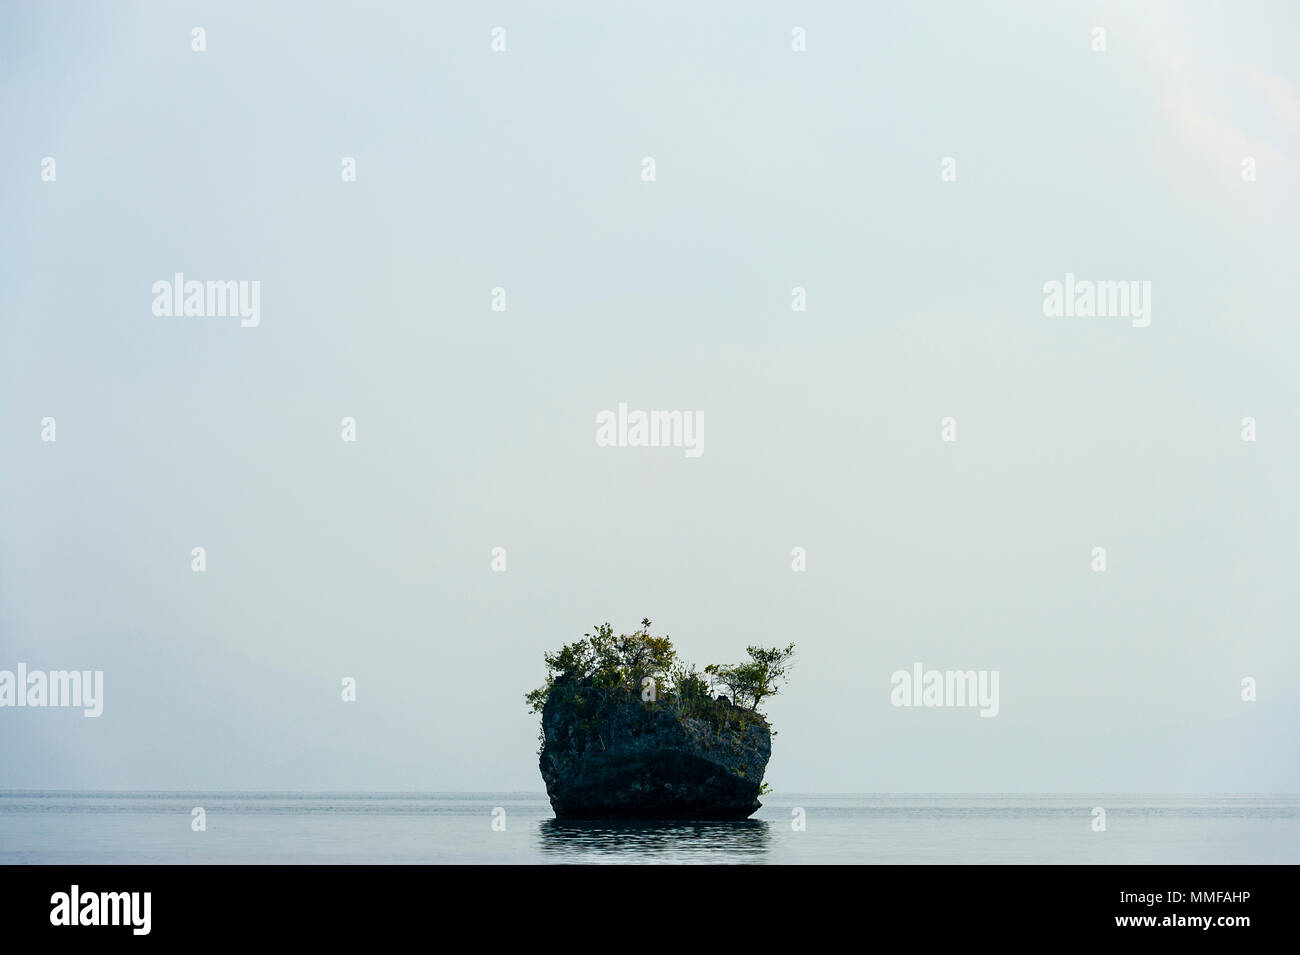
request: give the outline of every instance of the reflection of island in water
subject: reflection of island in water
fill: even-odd
[[[734,821],[686,821],[666,822],[623,820],[572,820],[550,819],[539,823],[539,847],[543,852],[558,853],[625,855],[679,855],[710,854],[718,850],[760,855],[770,849],[771,837],[768,821],[750,819]]]

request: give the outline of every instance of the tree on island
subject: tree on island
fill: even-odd
[[[795,645],[791,643],[784,647],[765,648],[751,645],[746,648],[751,660],[734,666],[712,664],[705,668],[705,672],[715,684],[722,686],[729,690],[732,702],[738,706],[745,706],[756,712],[763,700],[778,693],[782,684],[788,680],[788,675],[792,665]]]
[[[722,711],[735,708],[764,720],[759,708],[763,701],[778,693],[792,667],[795,645],[767,648],[756,646],[746,647],[750,660],[736,665],[710,664],[701,672],[679,661],[669,636],[655,637],[650,633],[651,621],[643,618],[641,628],[630,634],[615,635],[609,622],[598,626],[583,638],[544,655],[547,672],[546,683],[524,696],[532,712],[541,713],[558,682],[566,685],[573,694],[578,687],[589,687],[608,702],[622,698],[650,704],[666,701],[686,714],[730,721],[731,714]],[[725,703],[713,696],[719,688],[727,691],[728,699]]]

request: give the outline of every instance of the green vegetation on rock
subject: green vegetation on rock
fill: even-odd
[[[581,639],[543,655],[548,672],[545,684],[524,696],[532,712],[542,713],[549,697],[561,686],[567,702],[583,710],[621,701],[639,701],[647,706],[667,706],[676,716],[701,718],[715,727],[745,726],[755,721],[767,723],[759,708],[764,701],[777,693],[788,677],[795,649],[793,642],[783,648],[746,647],[750,659],[735,665],[710,664],[702,671],[680,661],[669,637],[655,637],[650,633],[651,621],[643,618],[641,628],[630,634],[615,635],[609,623],[598,625]]]

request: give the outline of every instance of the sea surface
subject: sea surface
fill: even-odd
[[[606,863],[1167,864],[1213,863],[1294,864],[1300,861],[1300,795],[1150,795],[770,794],[750,821],[719,823],[564,823],[556,821],[544,793],[217,793],[0,791],[0,864],[455,863],[488,864]],[[205,810],[206,831],[193,831],[194,808]],[[1094,806],[1105,809],[1105,831],[1094,831]]]

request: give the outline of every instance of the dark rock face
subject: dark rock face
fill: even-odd
[[[561,819],[745,820],[761,806],[757,796],[771,749],[770,728],[758,715],[727,705],[713,714],[693,712],[670,698],[644,704],[639,697],[618,693],[611,697],[587,683],[558,683],[546,701],[542,716],[543,745],[540,755],[540,768],[554,812]]]

